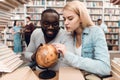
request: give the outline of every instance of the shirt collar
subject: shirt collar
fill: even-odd
[[[90,31],[90,28],[86,27],[88,28],[86,28],[83,30],[83,34],[88,35]]]

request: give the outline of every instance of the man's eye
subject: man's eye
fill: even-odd
[[[58,23],[54,23],[53,26],[58,26],[60,24]]]
[[[45,25],[49,25],[49,23],[42,23]]]

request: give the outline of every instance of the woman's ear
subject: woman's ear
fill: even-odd
[[[82,26],[82,22],[80,20],[80,26]]]

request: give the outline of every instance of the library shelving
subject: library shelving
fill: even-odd
[[[118,6],[119,5],[113,5],[112,2],[111,4],[109,0],[85,0],[85,3],[89,12],[90,15],[94,23],[97,25],[97,19],[102,19],[102,23],[103,22],[107,25],[108,29],[108,31],[109,32],[105,33],[106,37],[106,42],[107,40],[109,50],[119,50],[119,44],[120,46],[119,40],[120,42],[119,35],[119,28],[118,23],[120,19],[120,10]]]
[[[120,7],[119,9],[118,5],[114,5],[109,2],[111,1],[105,0],[104,5],[104,21],[107,25],[108,27],[108,31],[110,32],[106,33],[106,39],[110,46],[111,46],[110,49],[111,50],[120,50],[119,47],[120,49],[120,43],[119,40],[120,42],[120,38],[119,35],[120,37],[119,31],[120,33],[119,28],[120,26],[118,25],[120,20],[120,16],[119,18],[120,14]]]
[[[120,50],[119,48],[120,44],[119,33],[120,32],[119,29],[120,26],[118,26],[118,22],[120,21],[120,9],[117,5],[113,5],[109,0],[79,0],[83,2],[84,2],[87,7],[88,10],[91,17],[91,18],[96,25],[97,25],[97,19],[102,19],[102,20],[108,27],[108,33],[104,34],[106,35],[106,39],[108,43],[111,48],[108,50]],[[26,22],[25,23],[25,18],[26,16],[30,16],[32,21],[36,27],[40,27],[41,26],[40,23],[41,15],[42,11],[48,8],[53,8],[59,12],[60,16],[60,26],[63,27],[64,27],[64,25],[62,15],[62,11],[61,13],[63,6],[68,2],[72,0],[32,0],[26,4],[24,4],[24,5],[14,9],[14,10],[10,12],[13,14],[15,14],[11,17],[11,21],[10,19],[8,26],[11,27],[12,27],[14,20],[17,20],[22,23],[20,24],[25,24]]]
[[[21,6],[29,1],[30,0],[0,0],[0,42],[2,42],[8,46],[8,47],[13,48],[13,37],[12,33],[9,32],[10,29],[12,26],[12,24],[10,28],[10,25],[9,22],[11,22],[11,16],[15,15],[12,13],[11,14],[12,10],[13,10],[20,6]]]

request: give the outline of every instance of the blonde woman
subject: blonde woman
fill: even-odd
[[[74,50],[75,52],[73,53],[69,51],[67,51],[66,46],[65,46],[61,44],[53,44],[57,49],[58,51],[62,53],[64,58],[69,62],[67,63],[74,67],[80,69],[102,76],[109,75],[111,70],[110,65],[110,60],[109,56],[108,49],[104,33],[102,29],[97,26],[95,26],[91,19],[87,10],[85,6],[82,2],[77,1],[73,1],[66,4],[63,9],[63,13],[64,23],[67,31],[73,33],[74,41]]]

